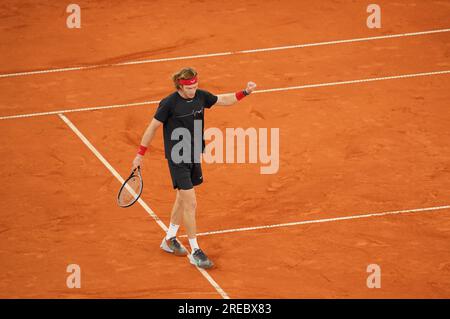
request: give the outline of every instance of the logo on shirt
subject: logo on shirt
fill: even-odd
[[[198,110],[194,109],[192,112],[187,114],[181,115],[176,116],[176,118],[180,118],[184,117],[193,116],[195,118],[200,117],[203,112],[203,107],[201,107],[200,110]]]

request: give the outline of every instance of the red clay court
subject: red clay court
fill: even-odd
[[[380,1],[382,28],[370,30],[366,25],[368,1],[227,1],[218,6],[212,1],[122,1],[109,5],[107,1],[77,1],[81,8],[81,29],[69,29],[66,25],[68,3],[56,1],[3,1],[0,5],[0,176],[1,180],[0,223],[0,298],[450,298],[450,1]],[[260,164],[203,164],[205,182],[197,189],[199,242],[217,266],[210,271],[198,270],[185,258],[175,258],[159,249],[175,196],[164,157],[161,129],[145,159],[142,202],[124,210],[115,204],[121,178],[128,176],[139,141],[161,98],[173,92],[170,74],[187,65],[199,70],[200,87],[218,95],[243,89],[250,79],[258,83],[257,92],[230,108],[214,107],[206,112],[206,127],[280,128],[280,168],[277,174],[260,175]],[[78,264],[81,269],[81,289],[69,289],[66,285],[68,264]],[[366,284],[370,263],[381,267],[381,288],[369,289]]]

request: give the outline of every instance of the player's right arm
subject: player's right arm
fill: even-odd
[[[154,117],[148,126],[141,140],[141,143],[139,148],[138,153],[133,161],[133,169],[137,168],[138,166],[142,166],[142,160],[145,153],[145,152],[153,139],[154,135],[157,130],[163,123],[156,119]]]

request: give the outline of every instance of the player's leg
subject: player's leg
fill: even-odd
[[[168,239],[176,235],[178,228],[182,223],[183,221],[183,213],[184,211],[181,199],[180,200],[179,190],[177,190],[176,195],[176,197],[171,213],[170,225],[167,239]]]
[[[174,188],[178,189],[178,200],[183,212],[182,216],[179,220],[183,220],[186,231],[192,251],[191,255],[189,256],[191,263],[203,268],[209,268],[213,266],[213,264],[199,247],[197,242],[196,233],[196,209],[197,205],[194,185],[199,185],[202,181],[202,176],[200,164],[177,164],[169,161],[169,167]],[[178,241],[173,237],[173,243],[179,245]],[[179,207],[175,207],[174,203],[174,209],[178,211]]]
[[[191,253],[189,256],[191,263],[199,267],[204,268],[211,268],[213,264],[206,255],[199,247],[196,236],[196,209],[197,205],[195,191],[193,188],[188,190],[180,190],[180,194],[183,202],[184,210],[184,224],[188,237],[191,248]]]
[[[183,218],[184,220],[184,227],[185,225],[187,235],[189,239],[196,239],[196,209],[197,205],[195,192],[194,188],[186,190],[182,189],[178,191],[184,210]],[[193,249],[198,248],[198,244],[196,248],[194,245]]]
[[[181,177],[185,175],[188,177],[189,171],[180,166],[175,165],[169,161],[169,168],[171,175],[174,189],[177,189],[176,197],[171,213],[171,218],[169,227],[165,237],[163,239],[160,247],[165,251],[173,254],[177,256],[185,256],[189,253],[181,245],[176,238],[177,231],[183,220],[184,210],[184,206],[178,188],[179,181]]]
[[[169,161],[169,166],[172,178],[173,185],[177,190],[177,198],[173,207],[171,221],[173,223],[180,223],[183,219],[189,239],[195,239],[196,229],[195,217],[196,205],[196,198],[193,186],[198,184],[197,178],[192,178],[198,175],[198,168],[195,168],[193,164],[184,164],[186,163],[177,164]],[[200,174],[201,176],[201,169]]]
[[[180,198],[179,191],[177,191],[176,199],[172,209],[171,215],[171,219],[168,231],[167,231],[166,235],[161,244],[161,248],[167,252],[171,253],[177,256],[185,256],[189,253],[181,245],[176,238],[176,234],[183,219],[183,210],[184,212],[183,204]]]
[[[199,248],[197,243],[196,236],[196,210],[197,206],[196,195],[194,188],[194,186],[200,185],[203,181],[201,166],[199,163],[189,165],[189,176],[184,180],[186,181],[181,183],[183,187],[179,191],[184,207],[184,215],[186,230],[190,243],[192,251]]]

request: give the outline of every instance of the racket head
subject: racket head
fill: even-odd
[[[135,203],[140,197],[142,193],[143,187],[143,181],[140,166],[139,166],[133,170],[130,175],[125,181],[122,185],[119,191],[117,198],[118,205],[123,208],[129,207]]]

